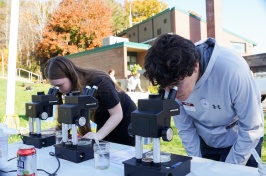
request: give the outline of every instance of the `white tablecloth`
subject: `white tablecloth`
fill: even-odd
[[[101,170],[95,169],[93,159],[79,163],[75,163],[61,159],[60,160],[61,167],[57,173],[58,176],[69,176],[73,175],[78,176],[92,175],[103,176],[123,176],[124,174],[123,165],[120,161],[126,160],[134,156],[134,151],[135,151],[133,147],[112,143],[110,153],[111,159],[111,163],[109,168],[105,170]],[[186,176],[259,176],[257,168],[253,168],[239,165],[235,165],[231,164],[204,159],[196,157],[193,157],[191,164],[191,172]],[[42,149],[37,149],[37,168],[45,170],[52,173],[56,170],[58,165],[57,161],[54,157],[49,155],[49,152],[54,152],[54,147],[50,146]],[[16,153],[21,143],[16,143],[8,145],[9,154],[9,158],[16,157]],[[16,158],[8,162],[8,166],[1,170],[9,171],[10,170],[16,170],[17,162]],[[46,172],[38,171],[38,176],[47,176]],[[2,174],[4,176],[15,176],[17,172],[12,172],[14,173]]]

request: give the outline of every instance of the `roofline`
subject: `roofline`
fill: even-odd
[[[132,28],[137,26],[147,21],[169,11],[176,10],[177,10],[196,19],[201,21],[207,23],[205,19],[202,18],[192,14],[187,11],[184,10],[177,7],[171,7],[173,8],[168,8],[161,12],[149,18],[148,18],[145,20],[129,28],[128,28],[117,35],[121,35]],[[253,44],[253,46],[257,46],[257,43],[244,37],[237,34],[227,29],[223,28],[223,31],[240,38],[248,42]]]
[[[248,42],[253,44],[253,46],[258,46],[256,45],[258,44],[253,41],[239,35],[231,31],[224,28],[223,27],[223,31],[235,36],[244,40]]]
[[[172,7],[171,10],[177,10],[183,13],[196,19],[200,21],[206,22],[206,19],[203,18],[195,15],[189,12],[184,10],[177,7]]]
[[[108,45],[96,48],[89,50],[88,50],[81,52],[69,55],[64,56],[69,59],[79,57],[86,55],[95,53],[104,51],[113,49],[118,48],[125,47],[130,48],[134,48],[148,50],[150,47],[150,45],[146,44],[131,42],[118,42],[120,43],[111,44],[113,45]]]
[[[119,33],[118,35],[120,35],[124,33],[132,28],[140,25],[152,19],[153,18],[158,17],[156,16],[160,16],[160,15],[172,10],[173,9],[168,8],[159,13],[149,18],[148,18],[145,20],[134,25],[133,26],[126,29]]]

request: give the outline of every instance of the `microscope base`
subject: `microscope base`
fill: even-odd
[[[22,135],[21,138],[22,138],[23,144],[32,145],[37,148],[47,147],[55,144],[56,142],[55,136],[53,135],[39,135],[35,134],[31,135],[30,134],[28,135]]]
[[[171,154],[171,161],[163,163],[161,163],[161,166],[157,168],[158,167],[150,166],[145,166],[140,163],[136,163],[136,158],[134,158],[127,160],[123,162],[124,166],[124,175],[127,176],[127,175],[134,176],[145,176],[149,175],[156,176],[184,176],[190,173],[191,160],[192,158],[190,157]]]
[[[75,163],[79,163],[90,159],[94,158],[93,145],[93,144],[86,145],[82,146],[77,146],[76,148],[66,147],[65,145],[61,144],[56,144],[54,145],[55,149],[55,155],[59,158],[67,160]]]

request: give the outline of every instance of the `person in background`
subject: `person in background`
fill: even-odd
[[[70,60],[62,56],[60,56],[53,58],[49,59],[45,67],[45,74],[51,85],[59,87],[59,92],[62,94],[66,94],[72,91],[78,91],[82,94],[84,90],[86,85],[92,86],[95,85],[99,87],[96,93],[95,97],[98,101],[99,106],[96,110],[92,110],[91,116],[90,117],[93,122],[97,124],[96,137],[100,140],[104,140],[116,143],[134,146],[135,140],[134,138],[129,136],[128,131],[128,127],[131,122],[131,112],[136,110],[136,105],[127,94],[123,91],[117,90],[114,83],[106,73],[102,71],[94,69],[88,68],[82,68],[77,66]],[[94,139],[95,134],[91,131],[89,122],[84,126],[79,128],[79,133],[85,138]],[[62,102],[62,96],[59,96],[60,101]]]
[[[257,163],[251,154],[251,150],[255,148],[261,157],[261,150],[264,133],[264,117],[260,99],[260,92],[251,75],[249,66],[243,58],[229,49],[218,45],[214,38],[210,38],[205,41],[199,42],[196,45],[189,40],[175,34],[165,34],[158,37],[153,45],[148,51],[145,57],[144,66],[146,70],[144,74],[154,85],[159,85],[167,90],[174,86],[178,87],[176,99],[180,106],[180,115],[174,116],[174,121],[180,137],[188,155],[206,158],[229,163],[257,167]]]
[[[115,74],[115,70],[114,69],[110,69],[108,72],[109,76],[110,76],[114,83],[118,83],[116,81]]]
[[[128,84],[127,89],[129,92],[135,92],[137,87],[141,92],[144,92],[141,87],[140,77],[140,73],[136,73],[134,74],[132,75],[134,76],[130,76],[128,80]]]

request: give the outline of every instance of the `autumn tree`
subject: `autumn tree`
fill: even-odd
[[[50,14],[55,10],[59,3],[59,0],[39,1],[41,0],[22,0],[20,4],[19,26],[18,45],[18,61],[17,66],[33,71],[39,71],[39,63],[35,59],[35,52],[34,54],[35,45],[38,41],[42,40],[42,36],[43,30],[47,23]]]
[[[105,1],[109,4],[108,5],[112,10],[112,17],[113,31],[113,35],[117,35],[116,34],[121,32],[127,28],[128,22],[128,14],[125,9],[126,8],[123,8],[121,4],[120,4],[114,0],[107,0]]]
[[[102,38],[112,34],[111,9],[107,5],[107,3],[103,0],[63,0],[59,5],[58,9],[53,13],[49,21],[43,34],[43,38],[37,46],[36,51],[43,64],[50,58],[60,55],[66,55],[75,53],[98,47],[102,45]]]
[[[167,8],[167,4],[163,3],[162,1],[156,0],[125,0],[125,5],[126,11],[129,15],[130,13],[130,9],[131,7],[132,22],[133,24],[138,23],[159,13]]]
[[[7,47],[8,43],[8,38],[9,32],[8,27],[9,29],[10,13],[10,3],[3,0],[0,0],[0,31],[0,49],[3,49]]]
[[[42,39],[42,31],[46,24],[49,16],[61,1],[62,0],[41,0],[43,1],[37,0],[20,0],[19,20],[18,33],[18,46],[17,44],[18,49],[17,66],[31,71],[35,71],[39,69],[38,68],[39,63],[35,63],[35,55],[34,51],[36,43]],[[5,68],[8,60],[7,55],[8,57],[9,44],[8,46],[9,41],[10,19],[10,14],[11,8],[10,6],[11,0],[0,0],[0,52],[1,56],[0,58],[4,60]]]
[[[6,76],[5,74],[7,67],[7,54],[8,40],[9,32],[8,28],[10,23],[10,14],[9,16],[10,8],[10,3],[5,1],[6,0],[0,0],[0,62],[2,66],[0,68],[1,72],[1,76]]]

